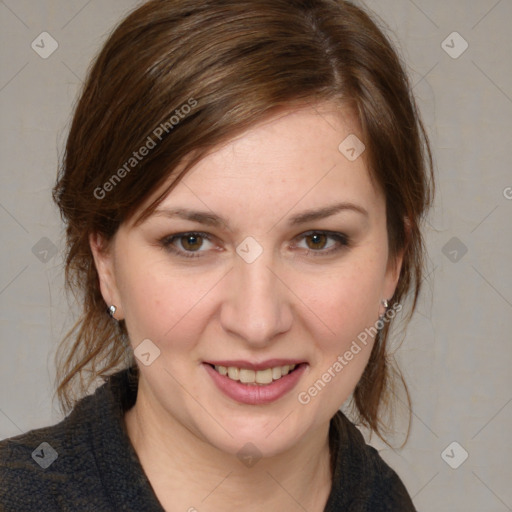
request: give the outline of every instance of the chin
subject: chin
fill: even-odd
[[[246,410],[242,410],[237,414],[228,413],[217,418],[220,424],[197,424],[198,432],[205,442],[223,452],[240,458],[245,456],[272,457],[279,455],[289,450],[299,443],[303,437],[307,436],[308,430],[304,415],[298,410],[291,412],[284,409],[277,414],[275,412],[269,415],[260,411],[256,414],[250,414]]]

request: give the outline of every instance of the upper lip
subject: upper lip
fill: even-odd
[[[290,359],[270,359],[259,362],[252,362],[244,360],[227,360],[205,361],[206,364],[217,366],[232,367],[250,369],[257,371],[281,366],[305,363],[305,361],[300,359]]]

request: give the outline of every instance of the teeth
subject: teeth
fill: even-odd
[[[240,371],[238,368],[234,367],[231,367],[227,368],[228,377],[232,379],[233,380],[239,380],[239,375]]]
[[[226,367],[218,365],[215,365],[215,370],[222,375],[228,377],[233,380],[248,384],[270,384],[274,380],[278,380],[293,370],[297,366],[294,364],[292,365],[287,365],[270,368],[263,370],[256,371],[249,369],[233,367]]]
[[[272,369],[270,368],[265,370],[254,372],[256,373],[255,378],[256,383],[261,384],[267,384],[271,383],[273,379],[272,374]]]
[[[257,373],[253,370],[247,369],[240,369],[239,372],[239,378],[240,382],[245,383],[254,383],[255,381],[255,373]]]
[[[276,368],[272,368],[272,379],[274,380],[278,380],[282,375],[281,367],[274,367]]]

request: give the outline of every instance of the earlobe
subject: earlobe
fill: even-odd
[[[122,315],[120,299],[117,288],[114,270],[113,257],[113,250],[101,235],[97,233],[91,233],[89,236],[89,243],[93,257],[95,266],[98,276],[101,294],[106,304],[106,310],[110,312],[111,316],[120,321]],[[115,318],[112,312],[113,310],[115,314]]]

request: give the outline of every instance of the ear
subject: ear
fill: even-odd
[[[114,269],[114,252],[111,245],[106,241],[103,236],[97,233],[91,233],[89,236],[89,243],[94,260],[95,266],[98,274],[100,286],[100,290],[107,308],[113,305],[117,308],[113,318],[120,321],[123,317],[122,305],[116,281]]]
[[[406,240],[403,248],[395,254],[389,256],[387,266],[382,298],[388,300],[392,298],[395,292],[399,280],[404,257],[411,235],[411,224],[408,218],[404,217],[404,228]]]
[[[394,255],[390,255],[388,262],[383,290],[383,299],[390,300],[393,296],[395,292],[398,282],[400,275],[405,249]]]

